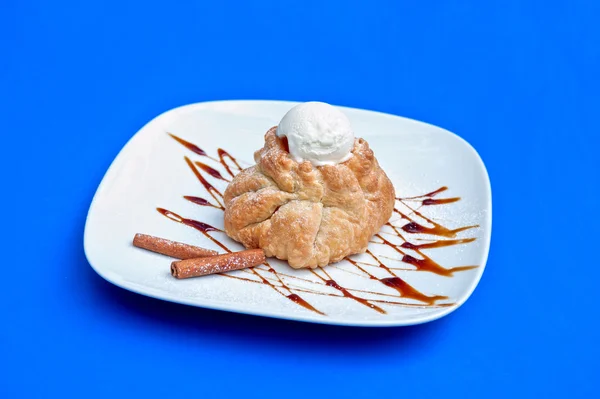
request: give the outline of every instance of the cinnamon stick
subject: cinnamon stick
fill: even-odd
[[[172,241],[163,238],[137,233],[133,240],[133,245],[137,247],[165,255],[180,259],[187,259],[218,255],[218,252],[213,250],[203,248],[179,242]]]
[[[242,269],[259,265],[265,261],[265,252],[261,249],[252,249],[243,251],[207,257],[175,261],[171,265],[171,273],[173,277],[180,279],[195,277],[224,272]]]

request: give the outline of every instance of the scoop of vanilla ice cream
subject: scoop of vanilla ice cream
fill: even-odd
[[[348,118],[337,108],[328,104],[320,102],[305,102],[294,107],[281,119],[276,132],[278,137],[287,137],[290,153],[293,159],[298,162],[309,161],[316,166],[331,165],[343,162],[351,158],[354,144],[354,134]]]

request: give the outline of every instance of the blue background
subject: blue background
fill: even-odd
[[[435,2],[369,1],[359,7],[342,1],[260,2],[183,2],[173,5],[156,1],[55,2],[0,0],[0,105],[2,194],[2,281],[0,285],[0,397],[99,396],[212,397],[216,395],[278,397],[436,397],[597,397],[600,354],[597,297],[600,274],[597,248],[600,169],[597,113],[600,106],[600,2],[496,1]],[[392,113],[430,122],[460,134],[477,148],[489,170],[493,188],[494,222],[490,259],[481,283],[467,304],[443,320],[410,328],[370,329],[330,327],[224,313],[171,304],[129,293],[100,279],[87,264],[82,245],[85,216],[96,187],[117,152],[138,129],[157,114],[182,104],[217,99],[259,99],[316,100]]]

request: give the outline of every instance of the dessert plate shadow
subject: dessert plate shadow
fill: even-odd
[[[170,275],[171,258],[133,247],[132,240],[136,233],[144,233],[220,251],[244,249],[223,233],[223,211],[219,209],[220,195],[237,171],[253,164],[253,152],[263,146],[263,136],[296,103],[280,101],[220,101],[194,104],[173,109],[153,119],[131,138],[113,162],[98,188],[88,213],[84,236],[85,253],[90,264],[97,273],[111,283],[139,294],[188,305],[299,321],[354,326],[398,326],[418,324],[437,319],[454,311],[468,299],[482,276],[489,251],[492,215],[490,182],[484,165],[477,153],[466,141],[446,130],[418,121],[371,111],[340,107],[352,123],[356,136],[366,139],[396,189],[396,209],[389,223],[373,238],[367,253],[353,256],[336,264],[313,270],[294,270],[281,260],[269,259],[268,264],[251,269],[178,281]]]

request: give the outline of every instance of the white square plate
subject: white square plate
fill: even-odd
[[[171,258],[132,247],[132,237],[139,232],[210,248],[219,249],[213,240],[192,227],[171,220],[156,210],[163,208],[189,219],[201,221],[217,228],[223,228],[222,211],[211,206],[201,206],[188,200],[184,196],[201,197],[215,203],[183,157],[212,166],[225,180],[231,177],[218,160],[218,148],[226,149],[243,167],[251,165],[254,151],[262,147],[264,134],[296,103],[277,101],[225,101],[193,104],[168,111],[148,123],[125,146],[110,167],[96,193],[87,218],[84,241],[86,255],[94,270],[107,280],[123,288],[148,296],[189,305],[273,317],[321,323],[364,326],[395,326],[416,324],[434,320],[451,312],[467,300],[480,279],[487,259],[491,233],[491,189],[485,166],[474,149],[458,136],[435,126],[396,116],[358,109],[342,108],[352,123],[357,137],[365,138],[393,183],[398,197],[407,198],[396,202],[397,211],[389,222],[396,228],[385,226],[369,247],[371,254],[352,256],[354,263],[346,261],[317,270],[293,270],[284,262],[273,259],[268,260],[276,273],[263,266],[254,269],[178,281],[169,274]],[[208,234],[234,251],[242,247],[217,230]],[[166,133],[171,133],[198,146],[208,155],[198,155]],[[215,188],[223,191],[228,183],[197,168]],[[415,251],[410,244],[427,246],[433,242],[439,243]],[[475,266],[450,273],[445,269]],[[237,169],[229,159],[224,158],[234,173]],[[432,222],[444,227],[425,231],[418,229],[436,227]],[[442,187],[447,189],[424,197]],[[424,234],[442,232],[445,236]],[[334,280],[342,289],[338,288],[328,280]],[[382,244],[384,237],[391,245]],[[302,306],[299,297],[308,305]]]

